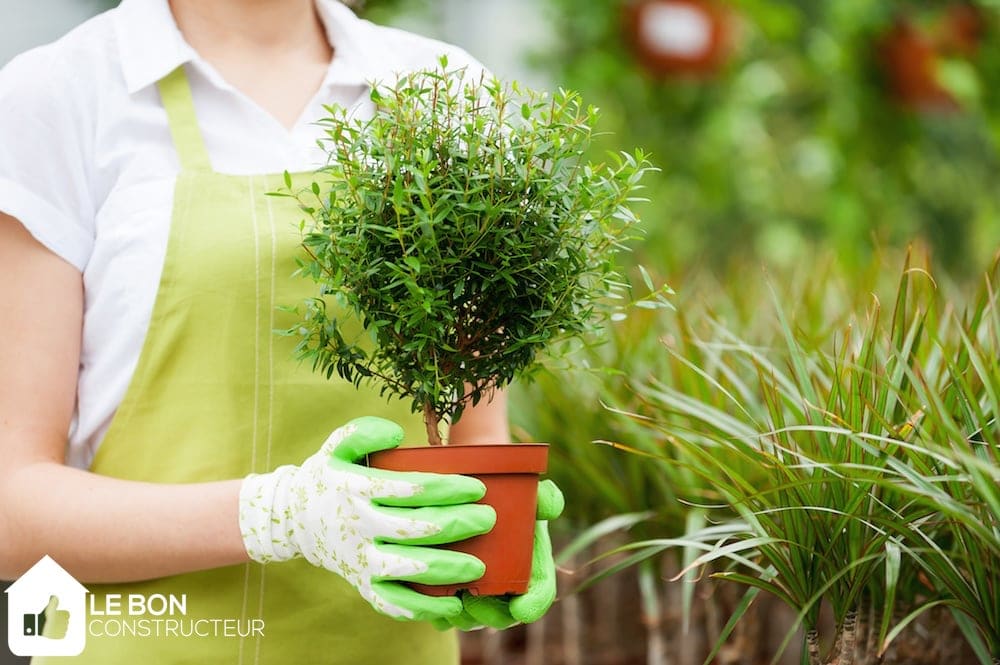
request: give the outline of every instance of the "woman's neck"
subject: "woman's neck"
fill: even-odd
[[[305,54],[328,62],[331,54],[324,30],[313,0],[168,0],[178,26],[190,45],[210,62],[217,53],[227,57],[237,52],[251,52],[266,59],[276,54]]]
[[[213,66],[228,83],[241,91],[287,128],[291,128],[319,87],[329,66],[333,53],[313,0],[169,0],[177,24],[187,41],[203,59]]]

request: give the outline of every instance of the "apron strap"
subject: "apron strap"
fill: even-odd
[[[211,164],[199,126],[189,82],[182,64],[157,83],[163,105],[166,111],[170,130],[176,151],[179,157],[182,170],[197,171],[212,171]]]

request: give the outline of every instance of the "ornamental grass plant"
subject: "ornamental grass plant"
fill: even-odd
[[[587,394],[599,415],[573,420],[573,441],[554,440],[554,454],[573,461],[572,472],[563,466],[569,491],[595,498],[581,510],[569,552],[606,552],[590,564],[588,584],[603,584],[631,565],[654,581],[647,608],[660,601],[663,616],[685,613],[691,629],[677,637],[668,625],[653,628],[681,644],[707,638],[710,644],[699,657],[678,662],[788,662],[782,651],[797,652],[799,638],[808,663],[991,663],[996,657],[998,581],[997,536],[1000,531],[997,452],[1000,338],[996,266],[976,285],[956,285],[916,260],[889,257],[863,272],[845,272],[834,260],[814,259],[800,273],[739,271],[740,279],[672,278],[682,285],[675,312],[648,312],[616,324],[605,345],[588,350],[615,359],[621,374],[600,376]],[[513,414],[533,436],[558,436],[558,426],[526,411],[529,403],[573,404],[582,381],[520,386]],[[774,599],[792,610],[777,641],[762,631],[777,621]],[[691,615],[727,612],[716,630]],[[719,604],[720,593],[740,588],[734,602]]]
[[[779,599],[797,612],[809,665],[890,662],[924,663],[961,662],[963,650],[971,649],[981,663],[1000,659],[998,534],[1000,530],[997,414],[1000,409],[1000,320],[995,286],[1000,274],[995,267],[985,278],[978,295],[966,303],[948,296],[927,270],[907,264],[889,307],[875,299],[864,313],[844,320],[841,329],[825,336],[797,323],[795,301],[774,296],[773,340],[751,341],[720,323],[707,323],[707,333],[681,323],[675,334],[684,341],[663,348],[684,369],[684,377],[645,377],[632,384],[645,409],[631,418],[658,435],[660,457],[673,459],[714,488],[719,501],[702,504],[712,525],[677,538],[644,539],[627,546],[633,563],[670,548],[695,547],[704,551],[687,566],[686,573],[711,565],[714,578],[740,583],[749,589],[726,629],[731,631],[762,591]],[[822,641],[820,615],[825,606],[832,612],[835,627],[830,640]],[[922,631],[906,630],[920,622]]]
[[[589,162],[585,156],[594,136],[597,111],[564,89],[551,95],[450,68],[443,58],[438,68],[406,74],[391,83],[374,85],[370,94],[376,110],[370,119],[357,118],[341,107],[331,107],[323,124],[329,161],[309,190],[297,195],[309,221],[303,225],[305,256],[300,272],[317,283],[317,297],[306,303],[300,324],[286,332],[301,337],[297,352],[318,370],[354,382],[375,381],[384,393],[410,400],[414,411],[423,413],[430,443],[441,443],[440,422],[458,420],[464,409],[534,368],[540,351],[562,340],[577,339],[599,328],[629,291],[616,266],[615,255],[636,233],[637,218],[631,210],[648,164],[642,152],[610,154],[605,162]],[[665,306],[664,293],[656,292],[643,304]],[[361,323],[367,334],[349,333],[351,320]]]

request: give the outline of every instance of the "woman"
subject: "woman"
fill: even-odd
[[[404,432],[380,415],[402,424],[414,439],[423,430],[403,404],[387,405],[372,392],[326,381],[293,362],[289,342],[271,332],[291,323],[277,306],[296,303],[309,293],[306,280],[292,279],[299,213],[287,200],[265,195],[281,186],[283,170],[305,172],[322,163],[314,123],[332,103],[369,113],[366,82],[434,64],[442,53],[455,65],[480,66],[455,47],[361,21],[335,0],[128,0],[90,21],[54,44],[23,54],[0,72],[0,305],[5,313],[0,345],[0,578],[16,578],[47,553],[91,589],[90,612],[84,663],[222,663],[456,663],[455,635],[435,628],[536,619],[553,600],[552,562],[541,526],[530,592],[512,601],[425,597],[407,588],[400,580],[460,583],[480,576],[483,564],[469,556],[422,547],[489,531],[495,518],[490,508],[473,503],[484,493],[478,481],[458,476],[420,476],[371,471],[358,463],[367,452],[399,445]],[[468,411],[449,436],[463,442],[508,440],[503,396]],[[115,596],[177,598],[176,623],[144,622],[115,607]],[[542,516],[558,513],[555,498]]]

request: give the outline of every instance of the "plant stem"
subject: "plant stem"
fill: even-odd
[[[821,665],[819,635],[817,629],[811,629],[806,632],[806,641],[809,663],[809,665]]]
[[[440,419],[435,410],[432,403],[425,403],[423,413],[423,418],[429,444],[433,446],[439,446],[443,444],[439,428]]]
[[[898,645],[903,642],[909,639],[910,634],[913,629],[913,624],[895,638],[888,646],[882,656],[883,662],[890,663],[897,662],[897,657],[899,650]],[[907,614],[907,607],[904,607],[897,603],[893,610],[892,617],[892,626],[898,625]]]
[[[859,640],[858,644],[860,652],[859,657],[859,661],[860,665],[873,665],[876,661],[878,649],[878,620],[873,602],[868,601],[863,624],[863,630],[859,630]]]
[[[558,594],[561,598],[562,622],[563,661],[564,665],[584,665],[584,653],[582,647],[582,641],[584,630],[584,618],[579,594],[566,592]],[[575,556],[565,563],[572,569],[576,569],[577,561]]]
[[[639,590],[642,601],[642,621],[646,628],[647,646],[647,665],[664,665],[666,658],[665,644],[662,633],[662,607],[659,595],[659,587],[656,581],[655,567],[654,560],[648,559],[640,565],[638,577]]]
[[[852,665],[855,661],[855,655],[858,620],[858,613],[855,609],[851,609],[845,615],[840,633],[838,637],[839,649],[837,653],[835,661],[836,665]]]

